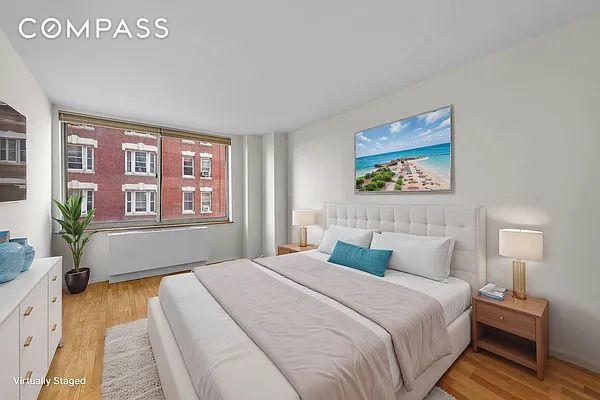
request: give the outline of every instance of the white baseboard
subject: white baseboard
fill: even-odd
[[[112,284],[125,281],[140,279],[152,276],[163,275],[178,272],[191,271],[191,269],[197,266],[204,265],[206,264],[202,262],[197,263],[186,264],[166,267],[142,271],[108,276],[108,282]]]
[[[563,352],[562,351],[552,350],[551,353],[552,356],[558,359],[566,361],[594,372],[600,373],[600,363],[594,361],[582,359]]]

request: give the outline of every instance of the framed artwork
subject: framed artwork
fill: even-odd
[[[453,192],[453,109],[451,105],[440,108],[355,133],[355,193],[401,193],[424,192]]]
[[[26,199],[26,174],[27,152],[26,127],[26,117],[7,104],[0,101],[0,202],[17,201]]]

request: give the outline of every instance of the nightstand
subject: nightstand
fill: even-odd
[[[472,328],[473,350],[476,351],[481,348],[518,363],[537,372],[537,378],[543,381],[549,350],[549,304],[547,300],[532,297],[522,300],[513,298],[512,293],[508,293],[503,301],[495,301],[476,295],[472,296]]]
[[[279,245],[277,249],[277,255],[281,255],[300,252],[310,250],[316,249],[318,247],[317,245],[309,244],[305,247],[301,247],[297,244],[287,244],[283,245]]]

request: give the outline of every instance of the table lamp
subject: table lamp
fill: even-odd
[[[527,284],[526,279],[526,263],[522,260],[542,260],[543,254],[543,233],[538,231],[515,229],[500,229],[499,234],[499,254],[503,256],[514,258],[513,263],[513,297],[519,299],[526,299]]]
[[[314,210],[293,210],[292,219],[292,225],[296,226],[300,226],[299,239],[299,247],[307,247],[307,225],[313,225],[315,220]]]

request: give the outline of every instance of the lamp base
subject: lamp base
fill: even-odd
[[[527,285],[526,276],[526,263],[520,260],[513,260],[513,298],[525,300],[526,298]]]
[[[307,227],[300,227],[299,238],[299,246],[302,247],[306,247],[307,245]]]

